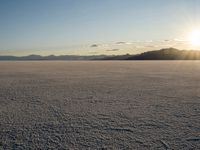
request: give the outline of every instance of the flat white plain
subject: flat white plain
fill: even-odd
[[[42,61],[12,62],[6,61],[0,63],[0,149],[106,149],[143,149],[196,149],[200,148],[200,61],[94,61]]]

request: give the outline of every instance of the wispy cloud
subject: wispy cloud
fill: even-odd
[[[187,40],[183,39],[174,39],[175,42],[187,42]]]
[[[99,47],[99,45],[97,44],[93,44],[89,47]]]
[[[117,42],[114,44],[121,45],[127,43],[125,42]]]
[[[121,49],[108,49],[110,50],[105,50],[108,51],[119,51]]]
[[[114,44],[119,45],[130,45],[134,43],[132,42],[117,42]]]

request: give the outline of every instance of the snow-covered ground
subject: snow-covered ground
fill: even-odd
[[[0,149],[58,149],[62,150],[66,149],[83,149],[116,150],[120,149],[127,150],[137,149],[141,150],[158,149],[162,150],[169,149],[200,149],[200,61],[100,61],[64,62],[56,61],[16,62],[0,62]]]

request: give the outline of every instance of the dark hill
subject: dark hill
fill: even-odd
[[[129,57],[129,58],[126,59],[129,60],[200,60],[200,51],[188,50],[180,50],[172,48],[167,48],[169,49],[161,49],[161,50],[145,52],[141,54]]]

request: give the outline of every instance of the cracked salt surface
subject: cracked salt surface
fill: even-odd
[[[80,62],[60,61],[11,62],[7,61],[5,62],[0,62],[0,149],[84,149],[115,150],[122,149],[126,150],[139,149],[145,150],[164,149],[200,149],[200,61],[104,61],[84,61]]]

